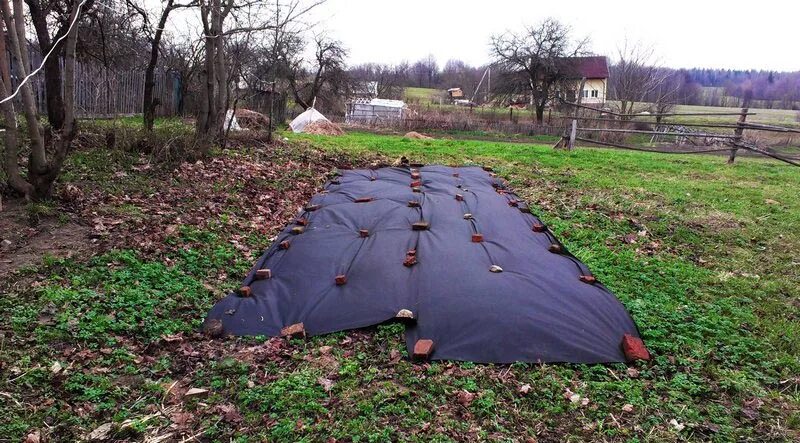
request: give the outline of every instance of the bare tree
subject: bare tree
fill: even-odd
[[[402,98],[404,89],[403,86],[407,78],[409,67],[407,63],[404,62],[397,65],[389,65],[370,63],[359,65],[352,68],[348,71],[350,82],[366,84],[371,82],[375,82],[377,97],[392,99],[398,99]]]
[[[570,76],[571,64],[565,62],[568,58],[586,54],[587,39],[573,41],[569,27],[552,18],[548,18],[537,25],[526,27],[524,31],[519,33],[507,32],[503,34],[492,36],[490,41],[491,55],[500,72],[499,79],[495,84],[499,94],[511,97],[521,94],[528,94],[535,109],[537,122],[541,123],[544,119],[544,111],[549,101],[554,98],[557,86]]]
[[[622,47],[618,49],[618,60],[611,68],[609,86],[611,97],[619,102],[619,112],[623,114],[631,114],[645,110],[650,106],[645,101],[663,86],[669,75],[668,71],[659,67],[655,58],[653,49],[640,43],[631,44],[627,40]],[[664,90],[664,100],[658,100],[666,104],[668,93]]]
[[[300,0],[292,0],[287,4],[275,3],[273,12],[269,10],[270,6],[267,2],[252,0],[198,0],[204,40],[204,61],[200,73],[203,89],[200,111],[196,123],[196,132],[200,148],[200,154],[204,154],[211,144],[221,142],[225,137],[224,125],[226,112],[230,106],[230,80],[239,77],[230,73],[226,45],[229,39],[247,39],[253,41],[257,40],[251,34],[272,31],[277,35],[312,9],[321,4],[323,0],[314,0],[310,3],[305,3]]]
[[[196,6],[197,2],[178,3],[174,0],[166,0],[158,16],[157,22],[154,27],[151,18],[152,13],[146,9],[143,0],[141,5],[137,0],[127,0],[127,6],[141,17],[141,27],[150,45],[149,54],[145,71],[143,95],[143,126],[146,131],[152,131],[155,118],[155,111],[160,102],[154,97],[155,79],[155,71],[158,63],[163,35],[168,19],[172,11],[181,8]]]
[[[7,36],[8,48],[14,63],[16,77],[21,82],[15,91],[11,81],[12,75],[6,54],[6,39],[0,39],[0,92],[3,98],[1,106],[4,120],[5,150],[4,167],[9,185],[29,199],[39,200],[49,197],[77,131],[77,127],[74,114],[75,58],[79,15],[83,7],[88,7],[91,0],[73,1],[55,15],[56,21],[62,24],[56,30],[55,39],[50,34],[49,27],[39,28],[37,24],[46,24],[50,12],[59,11],[54,7],[44,7],[40,4],[29,8],[30,18],[37,30],[40,50],[48,56],[43,68],[46,80],[53,77],[52,70],[57,68],[59,82],[55,84],[55,90],[48,89],[47,100],[49,120],[49,129],[39,123],[32,86],[28,80],[31,75],[25,27],[26,19],[23,9],[23,0],[13,0],[13,5],[9,5],[9,0],[0,0],[0,11]],[[17,92],[21,97],[23,114],[27,124],[30,147],[26,176],[21,175],[19,162],[19,137],[12,97]],[[63,54],[63,91],[61,87],[61,68],[58,60]]]
[[[311,107],[314,101],[326,86],[340,86],[343,81],[347,51],[339,41],[321,35],[314,38],[315,54],[310,70],[306,68],[303,58],[299,55],[302,51],[296,51],[292,53],[285,52],[280,56],[286,66],[286,76],[296,102],[304,109]]]

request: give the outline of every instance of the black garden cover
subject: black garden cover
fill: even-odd
[[[594,278],[588,268],[569,253],[519,198],[491,173],[479,167],[426,166],[417,168],[385,168],[374,170],[347,170],[327,183],[291,225],[287,226],[245,279],[243,289],[219,301],[208,314],[206,328],[212,322],[226,334],[253,335],[321,334],[373,325],[397,318],[407,322],[407,342],[410,354],[419,340],[433,345],[428,358],[505,363],[518,361],[594,363],[626,361],[620,345],[624,335],[639,336],[634,322],[616,297]]]

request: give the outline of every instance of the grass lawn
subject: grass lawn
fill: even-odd
[[[719,156],[677,156],[599,149],[555,151],[546,146],[455,140],[409,140],[394,136],[352,133],[339,137],[286,135],[286,144],[273,148],[245,138],[207,161],[160,168],[138,153],[83,149],[71,155],[61,190],[73,185],[77,195],[49,205],[61,224],[83,226],[92,232],[71,257],[49,256],[1,279],[0,364],[0,441],[18,442],[36,430],[50,441],[75,441],[94,431],[116,441],[297,441],[797,441],[800,437],[800,301],[800,169],[761,159],[741,158],[731,167]],[[391,324],[289,342],[266,338],[209,340],[195,332],[208,308],[237,284],[270,240],[324,181],[330,168],[389,163],[403,155],[419,162],[490,165],[524,197],[563,242],[620,298],[634,318],[655,359],[634,365],[483,365],[453,362],[413,364],[406,359],[402,326]]]

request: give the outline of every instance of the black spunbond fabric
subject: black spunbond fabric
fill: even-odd
[[[344,171],[342,176],[328,182],[321,193],[313,197],[296,222],[286,227],[244,280],[252,295],[231,294],[213,306],[206,320],[220,319],[226,334],[278,336],[286,326],[301,323],[309,336],[378,324],[395,318],[400,310],[410,310],[416,320],[408,323],[406,335],[409,354],[418,339],[434,340],[433,359],[505,363],[518,361],[592,363],[626,361],[620,345],[624,333],[639,337],[635,324],[621,303],[601,283],[593,281],[587,267],[567,252],[547,229],[532,229],[542,222],[499,180],[479,167],[426,166],[418,169],[398,168]],[[255,279],[257,269],[271,269],[271,279]],[[414,250],[415,264],[404,266],[409,250]],[[417,222],[428,222],[427,229],[413,229]],[[344,284],[336,284],[337,276],[345,276]]]

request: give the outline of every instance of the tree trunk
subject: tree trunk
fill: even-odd
[[[45,98],[47,110],[48,122],[53,130],[60,130],[64,123],[64,106],[62,92],[62,73],[59,57],[49,57],[44,65],[44,74]],[[49,11],[43,10],[40,6],[39,0],[25,0],[31,14],[31,21],[36,33],[42,55],[46,54],[52,47],[49,28],[47,20]],[[58,31],[52,41],[56,41],[61,37],[62,33]],[[61,51],[56,49],[53,54],[57,54]],[[64,33],[68,29],[62,27]]]
[[[155,83],[154,77],[159,55],[160,43],[162,39],[164,28],[169,15],[173,8],[173,4],[174,0],[168,0],[164,10],[160,18],[151,43],[150,58],[146,67],[143,97],[143,122],[145,131],[149,132],[153,130],[155,115],[155,109],[158,104],[154,97],[153,98]]]

